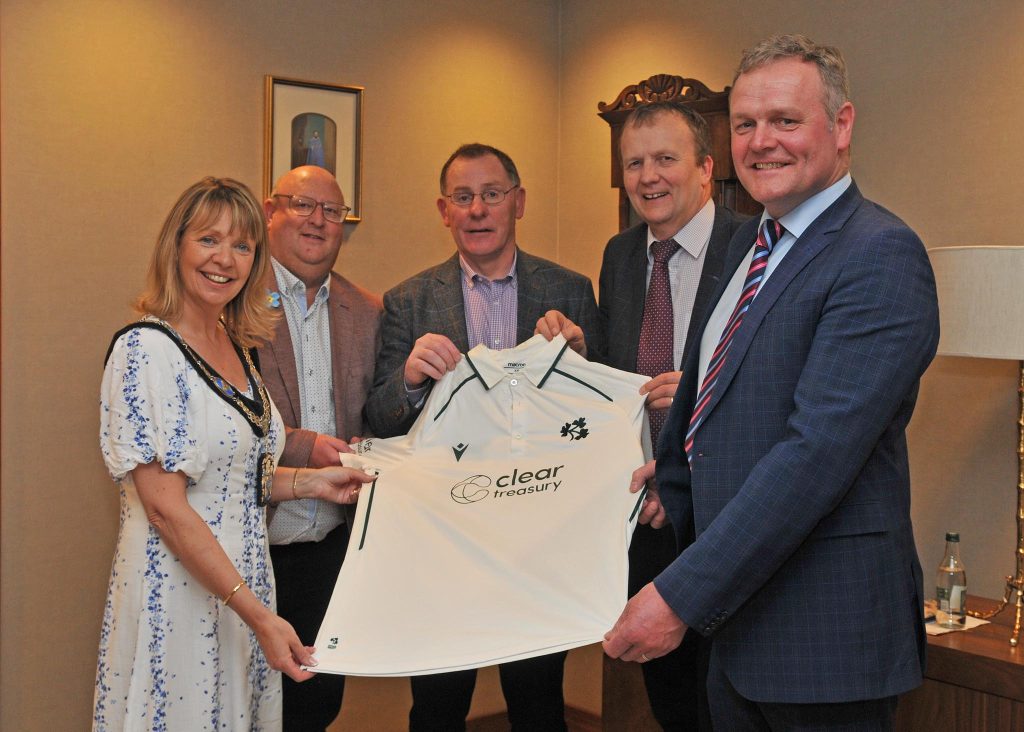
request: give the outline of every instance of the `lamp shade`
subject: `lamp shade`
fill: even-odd
[[[1024,246],[953,246],[930,249],[929,254],[936,278],[940,316],[940,336],[938,354],[947,355],[1024,360]]]

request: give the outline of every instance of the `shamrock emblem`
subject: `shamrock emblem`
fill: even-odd
[[[586,427],[586,422],[584,416],[567,423],[561,428],[561,436],[565,437],[568,436],[571,441],[584,439],[588,436],[589,431]]]

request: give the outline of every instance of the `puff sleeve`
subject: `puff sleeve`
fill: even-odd
[[[205,422],[205,399],[192,397],[193,390],[202,387],[184,356],[168,336],[152,329],[133,328],[119,337],[113,346],[105,368],[101,387],[100,444],[106,466],[113,479],[119,482],[136,466],[157,460],[167,472],[180,471],[194,481],[198,481],[208,462],[203,426]]]

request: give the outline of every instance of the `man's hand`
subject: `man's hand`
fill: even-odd
[[[652,583],[648,583],[630,600],[612,629],[604,635],[603,649],[609,657],[634,662],[643,662],[665,655],[680,644],[687,628],[686,624],[673,612]]]
[[[656,460],[651,460],[633,472],[629,488],[630,493],[637,493],[646,486],[647,490],[643,505],[638,516],[638,522],[642,524],[650,524],[652,528],[659,529],[667,523],[667,515],[663,505],[660,500],[660,496],[654,479]]]
[[[640,387],[640,394],[647,394],[645,403],[648,409],[666,409],[670,407],[682,376],[682,371],[673,371],[660,374]]]
[[[321,433],[317,433],[308,461],[308,467],[317,468],[339,465],[339,452],[349,453],[353,452],[346,442],[338,438]]]
[[[440,334],[428,333],[417,339],[404,367],[404,378],[406,388],[411,390],[421,387],[430,379],[439,380],[449,371],[453,370],[462,356],[449,338]]]
[[[584,333],[581,328],[559,311],[555,310],[549,310],[537,321],[535,332],[540,334],[550,341],[558,334],[562,334],[571,348],[581,356],[586,357],[586,346]]]

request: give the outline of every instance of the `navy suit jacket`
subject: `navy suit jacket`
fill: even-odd
[[[600,361],[620,370],[636,372],[637,357],[647,286],[647,225],[641,223],[611,238],[605,247],[599,281],[599,304],[604,346],[603,353],[595,354]],[[683,351],[683,360],[690,349],[708,303],[719,282],[729,242],[740,225],[749,218],[716,205],[714,222],[692,311]]]
[[[686,623],[711,638],[714,657],[740,694],[757,702],[826,703],[880,698],[905,692],[921,683],[925,649],[922,578],[910,521],[910,482],[905,431],[916,401],[920,378],[936,352],[939,315],[932,272],[922,242],[898,217],[863,198],[854,184],[799,237],[758,294],[735,335],[695,442],[692,474],[682,447],[697,388],[699,345],[689,352],[682,381],[658,447],[657,482],[674,525],[693,523],[697,537],[654,582],[661,595]],[[750,221],[732,238],[721,284],[701,327],[755,240],[757,221]]]
[[[365,408],[368,423],[376,436],[387,437],[406,433],[420,413],[409,402],[404,382],[404,365],[417,339],[427,333],[446,335],[462,354],[469,350],[469,344],[461,279],[463,275],[457,252],[449,259],[402,282],[384,294],[384,313],[381,329],[381,349],[377,360],[373,383]],[[592,348],[599,352],[601,348],[596,301],[590,279],[545,259],[528,254],[520,249],[517,255],[517,344],[533,336],[538,319],[549,309],[558,310],[583,329],[588,351]]]

